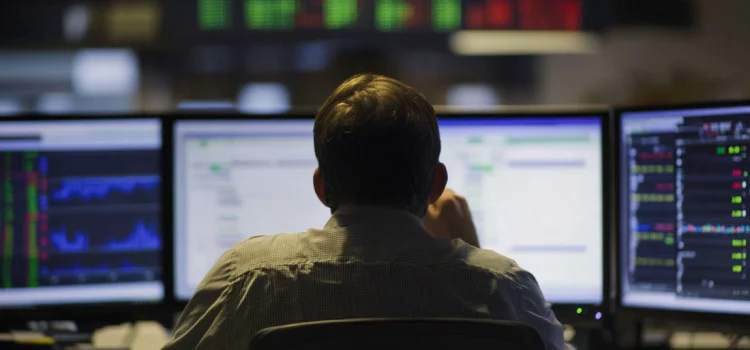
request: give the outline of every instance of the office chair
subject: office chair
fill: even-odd
[[[250,350],[340,350],[383,349],[387,350],[404,349],[454,350],[475,349],[512,350],[544,350],[544,343],[534,328],[518,323],[499,321],[459,319],[351,319],[344,320],[313,322],[266,328],[258,332],[251,341]]]

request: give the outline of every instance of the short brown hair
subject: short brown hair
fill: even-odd
[[[369,205],[397,207],[421,216],[425,212],[435,170],[439,160],[441,146],[437,121],[434,109],[424,96],[415,89],[392,78],[369,74],[363,74],[352,77],[340,85],[318,111],[314,126],[314,146],[320,172],[325,183],[327,204],[334,210],[341,204]]]

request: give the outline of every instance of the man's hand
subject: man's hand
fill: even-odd
[[[465,199],[449,189],[446,189],[438,200],[434,203],[430,205],[424,218],[424,222],[428,233],[434,237],[451,240],[452,239],[459,238],[465,242],[479,248],[478,238],[469,207]]]

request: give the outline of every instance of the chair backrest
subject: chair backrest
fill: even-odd
[[[501,321],[454,319],[353,319],[349,320],[326,321],[302,323],[263,329],[254,336],[250,345],[250,350],[341,350],[380,349],[389,350],[400,349],[459,350],[468,349],[517,350],[544,350],[544,344],[535,329],[523,324]]]

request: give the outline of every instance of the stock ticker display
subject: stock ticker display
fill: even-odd
[[[54,152],[3,152],[4,166],[0,172],[3,182],[5,228],[3,237],[4,259],[2,278],[4,287],[112,283],[127,281],[152,280],[160,276],[158,251],[162,248],[158,226],[160,178],[158,174],[158,151]]]
[[[29,41],[41,45],[63,43],[76,46],[112,46],[151,44],[167,47],[174,45],[218,44],[239,41],[246,42],[248,36],[259,37],[271,36],[304,39],[335,37],[351,32],[378,34],[398,33],[441,34],[464,30],[539,30],[562,31],[594,31],[607,28],[610,17],[608,1],[596,0],[163,0],[133,1],[129,0],[81,1],[64,0],[60,1],[25,1],[15,3],[0,14],[0,42],[15,45],[26,45]],[[365,40],[366,36],[351,39]]]
[[[674,133],[648,133],[633,134],[630,142],[631,154],[630,161],[632,174],[637,174],[637,189],[631,193],[631,202],[635,203],[633,217],[637,222],[637,230],[633,234],[638,243],[635,247],[631,280],[638,283],[649,283],[666,290],[674,290],[675,286],[675,221],[677,209],[674,205],[674,143],[675,137]]]
[[[750,236],[750,221],[747,217],[748,185],[750,166],[747,157],[750,140],[750,109],[738,107],[662,112],[636,112],[623,114],[623,163],[626,196],[622,214],[625,236],[623,240],[623,300],[626,305],[699,311],[750,313],[750,281],[748,277],[747,241]]]
[[[80,298],[90,291],[93,299],[105,298],[112,289],[133,287],[143,283],[160,283],[162,238],[160,230],[160,149],[153,144],[158,139],[144,140],[136,134],[128,135],[127,129],[120,131],[110,130],[112,144],[96,134],[108,131],[95,125],[86,130],[86,126],[77,123],[75,129],[45,125],[41,122],[26,122],[17,130],[23,134],[0,136],[0,181],[2,258],[0,304],[14,304],[14,291],[28,291],[29,302],[44,303],[56,298],[59,302],[74,301],[68,293],[77,291]]]
[[[336,29],[374,29],[380,31],[422,30],[437,31],[448,31],[464,29],[523,29],[546,30],[582,30],[584,0],[197,0],[197,23],[202,30],[213,31],[242,27],[251,30]]]
[[[750,124],[747,116],[738,117],[712,118],[699,117],[687,118],[678,128],[677,149],[675,167],[678,246],[677,253],[678,267],[677,292],[681,295],[703,297],[734,298],[750,301],[750,282],[747,271],[747,239],[750,234],[746,203],[748,196],[747,182],[750,169],[747,154],[750,143]]]

